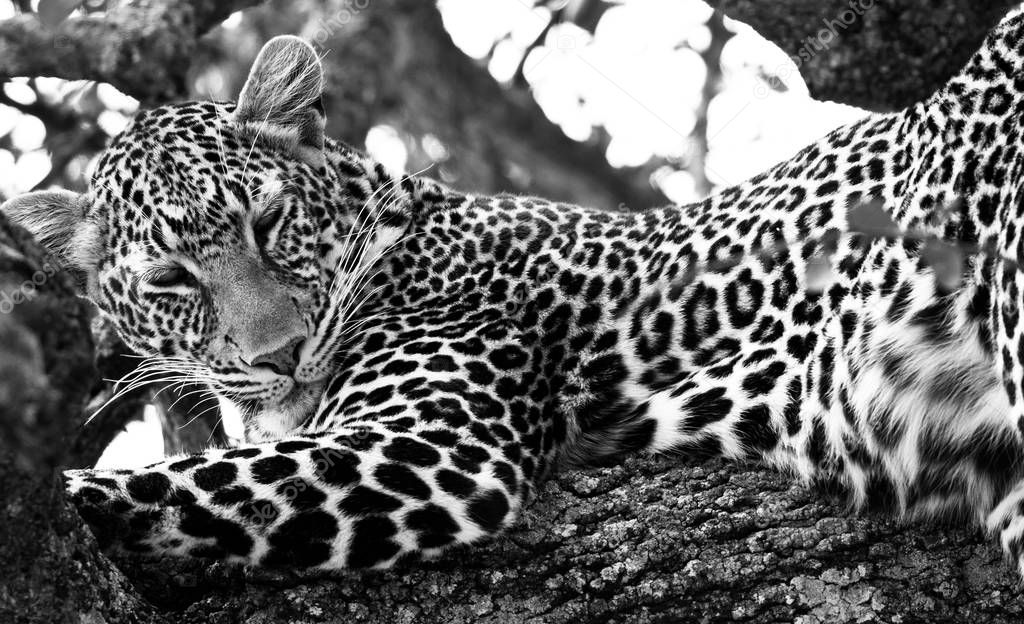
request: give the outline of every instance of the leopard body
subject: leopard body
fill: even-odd
[[[530,197],[461,194],[423,176],[394,175],[362,153],[324,137],[319,62],[308,46],[292,38],[275,39],[261,54],[238,103],[203,102],[166,106],[142,113],[103,155],[87,194],[47,193],[15,199],[4,210],[58,254],[133,349],[152,357],[149,372],[197,375],[243,408],[249,440],[243,446],[172,458],[139,470],[70,470],[68,492],[103,543],[124,551],[218,558],[258,565],[342,568],[386,567],[492,537],[513,523],[545,477],[561,466],[606,462],[634,452],[764,461],[804,481],[840,484],[856,507],[877,507],[905,517],[957,517],[985,525],[1024,571],[1024,396],[1024,325],[1020,324],[1023,197],[1024,15],[1013,13],[999,25],[965,69],[930,99],[900,112],[873,115],[829,134],[762,174],[696,204],[614,214]],[[867,232],[853,217],[865,205],[879,205],[892,221],[893,231]],[[936,269],[936,244],[964,256],[952,273]],[[835,270],[823,286],[810,277],[824,257]]]

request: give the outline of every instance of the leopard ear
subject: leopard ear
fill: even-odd
[[[324,165],[324,136],[325,116],[321,99],[324,86],[324,71],[318,54],[310,44],[296,36],[278,36],[266,43],[255,61],[239,96],[235,113],[235,121],[252,140],[264,140],[275,146],[316,167]]]
[[[29,231],[38,243],[48,250],[61,266],[72,276],[78,287],[80,294],[87,295],[91,284],[95,284],[95,276],[102,244],[99,230],[86,215],[88,203],[84,195],[64,190],[27,193],[13,198],[0,205],[0,211],[13,223],[19,225]]]

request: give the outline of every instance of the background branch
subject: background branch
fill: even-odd
[[[878,111],[897,110],[928,97],[958,71],[980,45],[985,36],[1019,0],[953,0],[937,3],[926,0],[786,0],[782,2],[767,2],[756,0],[708,0],[710,4],[732,18],[745,22],[789,55],[797,57],[799,70],[814,98],[831,100]],[[850,14],[855,17],[849,25],[843,21]]]
[[[258,4],[261,0],[140,0],[119,7],[103,15],[92,15],[67,19],[51,30],[33,14],[17,15],[0,23],[0,78],[23,76],[52,76],[72,80],[82,79],[106,82],[144,102],[159,102],[180,97],[186,92],[185,77],[196,49],[196,39],[235,11]]]

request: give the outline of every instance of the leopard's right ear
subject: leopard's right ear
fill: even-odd
[[[285,35],[273,38],[264,45],[255,61],[239,96],[234,117],[241,131],[255,140],[262,139],[315,167],[325,164],[324,147],[325,114],[321,99],[324,88],[324,70],[319,55],[311,45],[298,37]]]
[[[33,236],[73,278],[81,295],[88,296],[94,285],[102,244],[99,228],[86,216],[88,203],[84,195],[64,190],[32,192],[17,196],[0,205],[0,211],[12,222],[28,230]]]

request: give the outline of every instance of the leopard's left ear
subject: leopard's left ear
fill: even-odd
[[[315,167],[324,166],[324,138],[325,116],[321,99],[324,86],[324,72],[319,55],[309,43],[295,36],[278,36],[266,43],[255,61],[239,96],[235,113],[235,121],[252,140],[263,140]]]
[[[0,212],[12,222],[25,228],[52,256],[73,279],[80,295],[91,298],[95,295],[96,276],[103,245],[100,228],[93,219],[87,216],[88,201],[85,195],[63,190],[33,192],[14,197],[0,205]]]

